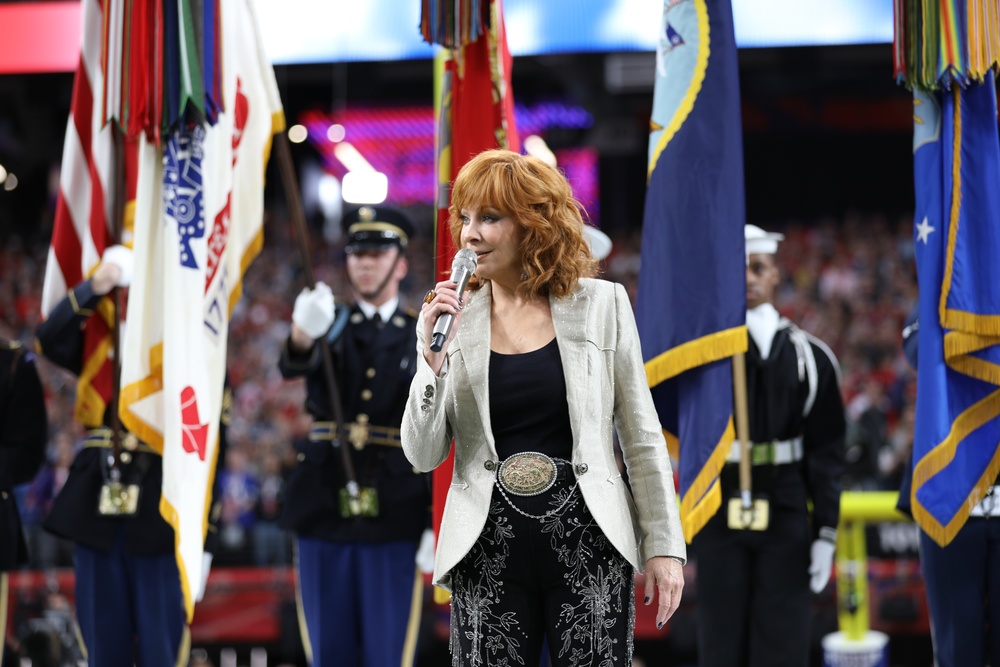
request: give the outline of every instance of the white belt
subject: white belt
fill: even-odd
[[[990,489],[988,489],[987,494],[970,512],[970,516],[977,517],[995,517],[1000,516],[1000,486],[994,486]]]
[[[801,436],[788,440],[774,441],[759,443],[751,443],[750,454],[752,465],[780,465],[787,464],[802,460],[803,456],[803,441]],[[727,462],[740,462],[741,447],[738,440],[734,439]]]

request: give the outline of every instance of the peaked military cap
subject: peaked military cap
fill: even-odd
[[[342,225],[347,242],[345,250],[349,253],[374,249],[385,249],[395,246],[405,249],[414,231],[413,220],[403,211],[393,207],[381,205],[365,205],[348,211],[342,218]]]

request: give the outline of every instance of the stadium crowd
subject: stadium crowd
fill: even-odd
[[[780,312],[829,343],[841,364],[842,388],[849,421],[847,489],[898,489],[900,467],[912,447],[915,377],[901,356],[901,331],[905,318],[916,303],[917,290],[912,247],[912,220],[905,216],[895,221],[878,214],[851,213],[840,218],[806,221],[766,221],[766,228],[787,235],[777,258],[783,277],[776,304]],[[282,380],[276,361],[287,334],[293,302],[304,283],[297,242],[290,222],[271,212],[266,219],[264,248],[244,277],[243,296],[233,313],[229,341],[229,368],[235,399],[224,470],[220,471],[223,498],[218,565],[287,565],[291,557],[290,538],[277,526],[284,476],[294,463],[294,440],[307,435],[310,421],[303,409],[304,382]],[[70,565],[71,550],[40,529],[40,523],[62,483],[82,435],[73,419],[75,379],[43,359],[39,365],[46,391],[50,424],[49,461],[33,482],[18,489],[36,570]],[[49,240],[42,227],[31,238],[0,232],[0,334],[30,344],[40,316],[40,298]],[[422,228],[409,247],[410,273],[402,285],[405,303],[416,308],[424,291],[434,283],[432,210],[411,210]],[[634,301],[640,262],[641,229],[611,232],[613,252],[602,264],[602,277],[625,284]],[[312,235],[311,248],[318,278],[332,285],[338,298],[347,298],[339,238],[326,238],[317,228]]]

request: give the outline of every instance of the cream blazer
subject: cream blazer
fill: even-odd
[[[598,279],[583,279],[570,297],[549,299],[565,379],[573,440],[572,461],[586,505],[614,547],[640,572],[651,556],[672,556],[686,560],[686,547],[680,523],[668,453],[646,379],[637,330],[628,296],[623,286]],[[431,471],[447,459],[453,437],[455,445],[454,469],[436,549],[434,583],[450,591],[450,571],[472,548],[487,521],[498,461],[491,423],[489,390],[491,290],[489,282],[484,288],[469,295],[457,332],[447,348],[447,359],[438,377],[423,358],[424,339],[422,319],[417,323],[418,365],[402,421],[402,447],[409,461],[420,471]],[[631,486],[631,494],[619,472],[613,450],[613,429],[617,429]]]

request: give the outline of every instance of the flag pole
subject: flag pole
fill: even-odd
[[[739,475],[740,497],[729,501],[727,521],[729,528],[736,530],[765,530],[769,522],[769,502],[763,498],[753,498],[752,489],[751,459],[749,435],[745,353],[739,352],[732,357],[733,372],[734,406],[737,436],[740,444]]]
[[[316,285],[315,275],[312,265],[309,244],[309,237],[302,205],[298,183],[294,170],[286,132],[278,132],[275,136],[275,146],[277,153],[279,169],[288,202],[290,216],[295,230],[307,283],[313,289]],[[334,373],[332,354],[325,334],[316,341],[320,348],[324,376],[330,397],[332,414],[336,425],[333,431],[332,446],[340,450],[346,483],[349,507],[352,515],[357,516],[361,514],[360,491],[350,453],[346,447],[341,446],[340,432],[344,427],[342,406]]]
[[[752,484],[748,427],[748,408],[746,378],[745,354],[741,352],[733,355],[733,363],[734,407],[735,412],[737,437],[740,444],[739,478],[741,506],[745,511],[751,508]]]
[[[111,464],[109,474],[113,483],[121,482],[121,422],[118,410],[118,403],[121,386],[121,316],[123,309],[123,289],[116,285],[112,287],[111,298],[113,318],[111,332],[112,374],[112,384],[109,404],[106,409],[110,409],[111,447]],[[111,186],[112,206],[112,238],[115,244],[121,243],[124,218],[125,204],[124,200],[125,188],[124,144],[125,138],[119,126],[112,121],[111,126],[114,154],[113,177],[114,181]]]

